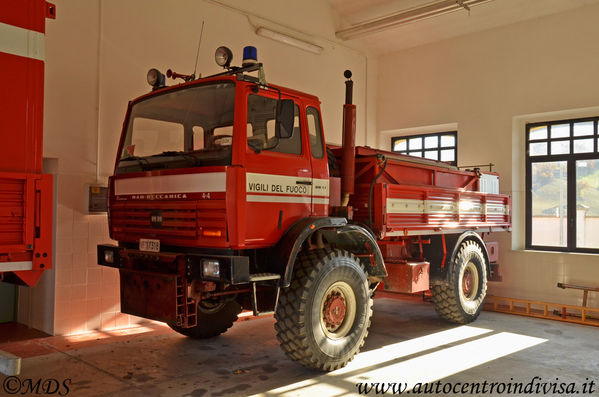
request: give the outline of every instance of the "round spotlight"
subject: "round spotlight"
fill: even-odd
[[[232,53],[230,49],[224,46],[222,46],[217,48],[215,52],[215,60],[218,65],[224,68],[228,68],[230,65],[233,57]]]
[[[163,74],[158,70],[154,68],[153,68],[148,71],[147,76],[147,80],[148,84],[154,87],[158,87],[164,85],[165,79]]]

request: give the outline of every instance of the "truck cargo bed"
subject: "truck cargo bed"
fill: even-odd
[[[509,230],[511,226],[510,196],[499,194],[499,182],[497,174],[478,170],[461,170],[446,163],[388,152],[365,147],[356,147],[356,182],[355,193],[350,202],[353,208],[355,220],[369,225],[381,240],[388,237],[460,232],[467,230],[475,230],[481,232],[497,230]],[[336,156],[340,158],[340,149],[332,149]]]

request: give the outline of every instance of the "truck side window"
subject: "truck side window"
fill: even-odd
[[[307,107],[307,118],[309,134],[311,150],[313,157],[319,159],[323,158],[324,154],[322,139],[321,128],[319,113],[317,109],[313,107]]]
[[[301,133],[299,113],[299,107],[295,104],[295,116],[293,133],[291,137],[286,139],[279,139],[274,135],[277,99],[265,97],[257,95],[250,94],[248,98],[247,125],[248,123],[247,132],[248,146],[253,149],[258,149],[268,151],[299,155],[301,154]]]

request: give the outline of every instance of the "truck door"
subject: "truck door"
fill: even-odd
[[[247,127],[246,172],[246,246],[268,246],[278,241],[287,228],[296,221],[311,214],[312,174],[308,140],[303,136],[302,131],[305,114],[298,101],[294,99],[295,107],[294,127],[290,138],[276,138],[275,133],[275,122],[278,93],[262,90],[257,94],[250,92],[247,98]]]

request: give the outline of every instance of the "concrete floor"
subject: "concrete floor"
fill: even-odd
[[[536,375],[546,381],[572,383],[582,395],[599,395],[597,389],[591,394],[583,394],[583,382],[599,384],[599,328],[487,312],[483,312],[476,322],[468,326],[457,326],[440,321],[429,303],[380,298],[375,300],[374,316],[369,336],[362,351],[346,368],[327,374],[306,369],[287,359],[278,346],[273,328],[274,318],[266,318],[239,322],[227,333],[214,339],[197,341],[183,337],[162,326],[151,325],[134,330],[96,334],[89,340],[84,336],[33,342],[28,345],[0,345],[0,349],[23,351],[22,371],[19,380],[56,379],[60,381],[70,377],[69,395],[78,396],[250,396],[341,396],[358,395],[358,382],[395,382],[412,387],[420,382],[473,382],[500,382],[521,382],[526,386]],[[558,394],[559,389],[539,390],[541,395]],[[496,392],[484,394],[473,389],[472,395],[501,395]],[[47,350],[36,353],[34,346]],[[0,385],[7,378],[0,375]]]

